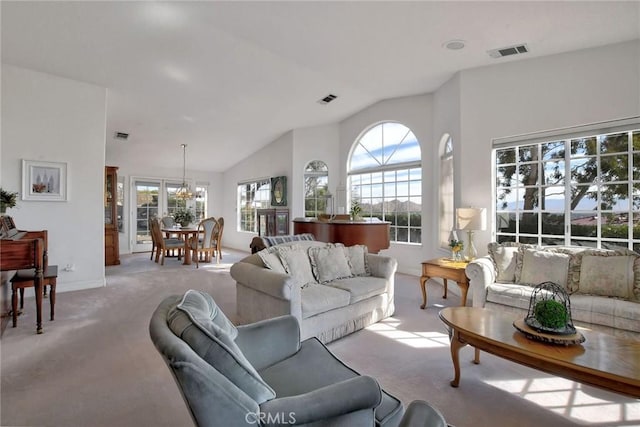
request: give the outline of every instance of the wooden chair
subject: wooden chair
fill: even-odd
[[[156,219],[154,218],[149,218],[148,221],[148,229],[150,232],[151,237],[152,241],[152,248],[151,253],[150,260],[153,260],[154,252],[157,252],[158,248],[158,245],[155,233],[153,233],[153,229],[152,222]]]
[[[161,265],[164,265],[165,254],[169,250],[174,249],[178,250],[178,260],[180,260],[184,246],[184,241],[176,238],[165,238],[162,233],[159,219],[152,219],[150,224],[152,236],[155,236],[156,244],[156,256],[155,263],[161,258]]]
[[[224,226],[224,219],[225,218],[221,217],[218,220],[219,228],[216,241],[217,254],[218,258],[218,263],[222,258],[222,251],[221,242]]]
[[[219,236],[221,233],[221,227],[219,221],[212,217],[210,217],[201,221],[198,226],[198,232],[196,236],[191,238],[189,244],[190,249],[196,262],[196,267],[199,268],[199,262],[200,254],[204,254],[204,261],[209,262],[212,254],[219,260],[220,259],[216,256],[219,245]]]
[[[17,300],[17,291],[20,290],[20,313],[24,307],[24,289],[30,287],[35,287],[35,271],[31,269],[29,270],[18,270],[11,280],[12,298],[12,317],[13,327],[17,326],[18,307]],[[50,302],[50,320],[53,321],[55,313],[56,287],[58,270],[58,265],[45,266],[43,276],[42,284],[44,291],[46,286],[50,286],[49,298]],[[44,292],[44,296],[46,296],[46,290]]]

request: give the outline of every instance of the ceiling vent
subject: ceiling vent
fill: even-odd
[[[129,136],[129,134],[128,133],[120,132],[115,132],[114,137],[114,139],[122,141],[124,141],[128,140]]]
[[[520,45],[515,45],[487,51],[490,57],[495,58],[499,58],[514,55],[521,54],[529,52],[529,50],[526,44],[518,44]]]
[[[323,105],[325,105],[334,100],[338,97],[337,96],[332,94],[330,94],[325,97],[317,101],[319,103]]]

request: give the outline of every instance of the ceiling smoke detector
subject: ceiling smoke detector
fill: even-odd
[[[459,50],[464,48],[465,46],[465,42],[466,41],[457,39],[455,40],[450,40],[444,43],[443,46],[448,49],[451,50]]]
[[[330,94],[317,101],[319,103],[323,105],[325,105],[334,100],[338,97],[337,96],[332,94]]]
[[[129,138],[129,134],[124,132],[115,132],[114,137],[114,139],[118,140],[125,141]]]
[[[490,57],[495,58],[499,58],[514,55],[521,54],[529,52],[528,46],[525,44],[519,44],[517,45],[509,46],[501,48],[495,49],[487,51]]]

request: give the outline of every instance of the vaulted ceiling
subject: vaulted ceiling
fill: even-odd
[[[300,1],[158,2],[21,2],[1,1],[2,62],[102,86],[108,89],[107,124],[107,151],[126,143],[128,152],[164,168],[181,167],[181,142],[189,145],[189,169],[223,171],[291,129],[336,122],[380,100],[401,96],[432,92],[460,70],[576,50],[640,38],[640,2],[606,2],[542,1],[520,2],[396,1],[376,2]],[[486,51],[526,42],[530,53],[494,59]],[[450,50],[443,46],[449,40],[464,40],[464,49]],[[112,137],[117,130],[131,134],[127,142],[119,142]],[[316,102],[330,93],[338,98],[326,106]]]

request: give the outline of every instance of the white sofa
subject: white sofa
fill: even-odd
[[[529,307],[530,297],[534,286],[542,282],[551,281],[564,287],[570,297],[572,319],[575,325],[636,339],[640,339],[640,254],[625,249],[610,250],[581,247],[553,246],[540,248],[530,245],[510,243],[489,243],[488,255],[470,262],[466,268],[466,273],[469,278],[474,307],[485,307],[525,315]]]
[[[250,323],[287,314],[295,316],[300,323],[302,340],[315,336],[325,344],[392,315],[394,311],[394,275],[397,269],[397,261],[389,257],[367,253],[365,246],[357,245],[346,248],[342,245],[313,241],[300,241],[271,246],[236,263],[230,268],[231,276],[236,280],[237,312],[241,323]]]

